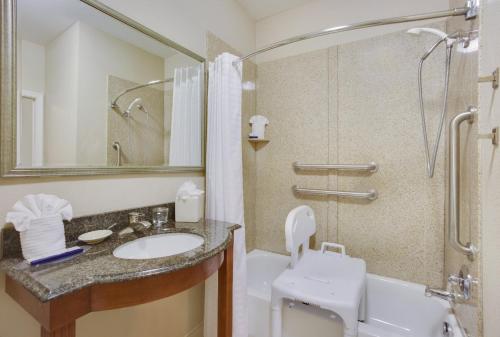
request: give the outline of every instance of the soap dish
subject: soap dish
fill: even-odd
[[[89,232],[83,234],[78,237],[78,240],[84,242],[88,244],[97,244],[103,241],[112,235],[114,233],[110,230],[98,230]]]

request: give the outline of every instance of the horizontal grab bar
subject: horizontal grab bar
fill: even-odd
[[[306,164],[295,162],[293,164],[294,169],[307,170],[334,170],[357,171],[366,171],[374,173],[378,170],[378,166],[375,162],[371,162],[367,164]]]
[[[363,199],[374,200],[378,198],[378,193],[376,190],[372,189],[367,192],[358,192],[342,191],[330,190],[316,189],[302,188],[295,185],[292,188],[293,192],[298,194],[317,195],[335,196],[352,198]]]

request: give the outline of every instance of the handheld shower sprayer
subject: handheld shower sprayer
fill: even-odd
[[[147,112],[143,104],[142,103],[142,98],[138,97],[137,97],[129,104],[127,108],[124,112],[123,114],[125,117],[129,117],[131,114],[133,108],[136,107],[140,110],[146,113],[148,113]]]
[[[408,34],[419,35],[423,33],[427,33],[435,35],[439,37],[439,39],[420,59],[418,70],[418,77],[419,97],[421,122],[428,176],[431,178],[433,177],[439,146],[441,136],[447,111],[447,107],[449,80],[453,44],[460,40],[457,33],[450,35],[440,30],[432,28],[412,28],[407,31]],[[424,61],[430,56],[439,45],[444,42],[446,43],[446,53],[445,70],[443,104],[437,132],[434,145],[432,147],[432,156],[430,148],[432,146],[429,144],[424,104],[422,76],[423,66]]]
[[[440,30],[432,28],[412,28],[407,31],[407,33],[412,34],[418,35],[424,32],[436,35],[442,39],[447,38],[448,36],[448,34]]]
[[[173,78],[169,78],[161,80],[155,80],[148,82],[144,84],[140,84],[124,90],[111,102],[110,106],[113,110],[119,114],[124,117],[129,117],[131,111],[136,104],[137,108],[145,113],[149,113],[142,104],[142,99],[138,97],[133,100],[129,105],[125,112],[121,110],[119,103],[118,105],[118,100],[126,94],[132,91],[142,88],[160,84],[164,83],[173,82]]]
[[[438,29],[424,27],[426,28],[414,28],[407,30],[407,34],[418,35],[423,33],[434,34],[441,39],[436,43],[438,45],[444,41],[448,47],[453,46],[456,42],[461,42],[465,43],[466,39],[461,32],[457,32],[452,34],[448,34]],[[431,50],[429,52],[433,51],[432,47]]]

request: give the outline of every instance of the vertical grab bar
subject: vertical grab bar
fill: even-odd
[[[121,150],[121,146],[119,142],[118,141],[114,141],[116,142],[113,142],[112,147],[117,153],[116,167],[120,167],[121,165],[121,154],[122,156]]]
[[[467,111],[459,114],[450,121],[449,142],[449,168],[448,205],[449,212],[448,221],[449,243],[454,249],[473,258],[477,250],[475,246],[472,243],[462,244],[460,240],[460,161],[460,124],[466,120],[472,123],[477,110],[475,107],[469,107]]]

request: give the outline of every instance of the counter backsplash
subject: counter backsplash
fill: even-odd
[[[171,220],[175,219],[175,203],[168,203],[143,207],[108,212],[92,215],[76,217],[69,221],[64,221],[65,229],[65,233],[67,246],[73,246],[78,240],[78,236],[86,232],[107,228],[116,222],[118,224],[113,227],[113,231],[120,230],[128,226],[128,213],[133,212],[140,212],[145,214],[145,219],[151,221],[153,208],[160,206],[169,207],[168,219]],[[10,223],[3,228],[0,238],[1,247],[0,258],[22,257],[19,234]]]

